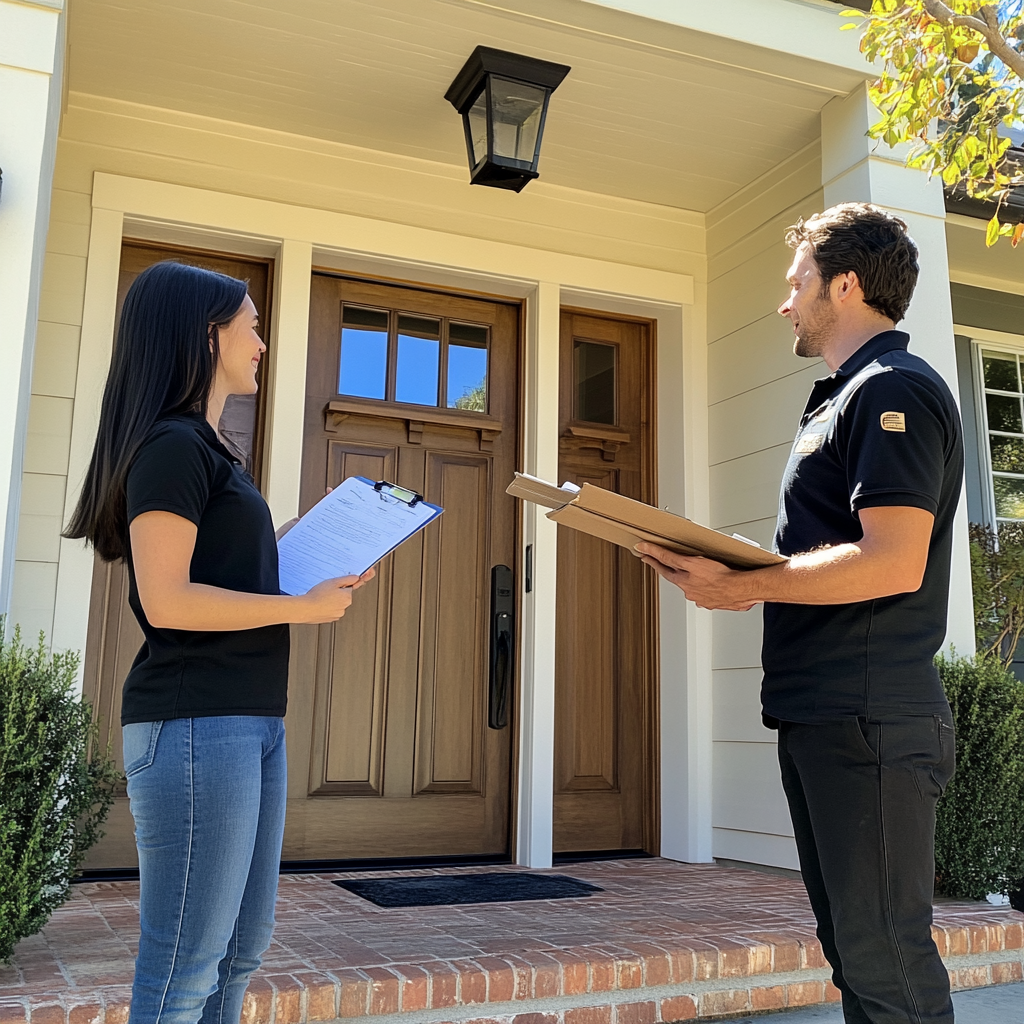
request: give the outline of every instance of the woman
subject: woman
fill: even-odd
[[[66,536],[88,539],[104,559],[128,559],[129,601],[146,639],[125,681],[122,710],[124,763],[139,852],[141,932],[129,1024],[238,1024],[246,985],[271,939],[285,812],[285,712],[290,622],[327,623],[343,617],[355,589],[374,575],[328,580],[298,598],[279,594],[276,539],[269,510],[254,484],[216,435],[227,396],[255,394],[257,365],[266,348],[257,332],[257,313],[243,281],[186,265],[164,261],[142,272],[128,291],[102,405],[98,436],[83,491]]]

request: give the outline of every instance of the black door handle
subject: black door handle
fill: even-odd
[[[490,637],[488,726],[493,729],[504,729],[508,724],[508,714],[514,662],[514,584],[512,570],[503,564],[492,567],[491,592],[491,620]]]

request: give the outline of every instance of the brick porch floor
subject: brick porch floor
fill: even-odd
[[[297,1024],[308,1021],[372,1021],[382,1024],[654,1024],[823,1002],[835,998],[800,882],[752,871],[651,859],[576,864],[557,870],[599,885],[606,891],[575,900],[393,910],[379,908],[331,884],[331,878],[369,875],[295,875],[282,877],[275,940],[247,994],[243,1019],[251,1024]],[[72,899],[53,916],[43,933],[20,943],[12,966],[0,966],[0,1021],[39,1024],[124,1024],[138,932],[137,882],[75,885]],[[1024,915],[985,904],[943,902],[936,909],[935,935],[956,987],[965,988],[1022,980]]]

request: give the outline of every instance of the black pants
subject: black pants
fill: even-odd
[[[934,880],[935,805],[954,769],[954,731],[950,714],[938,715],[886,717],[874,722],[853,718],[813,725],[782,722],[779,734],[779,755],[783,783],[791,811],[803,878],[817,922],[817,933],[841,994],[846,1024],[952,1024],[953,1014],[947,973],[930,934]]]

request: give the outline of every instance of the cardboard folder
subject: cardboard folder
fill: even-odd
[[[546,517],[557,523],[632,550],[641,541],[652,542],[681,554],[707,557],[737,569],[757,568],[784,562],[785,558],[748,542],[697,524],[688,519],[593,485],[584,484],[581,490],[562,488],[530,476],[518,473],[507,489],[509,494],[551,509]]]

